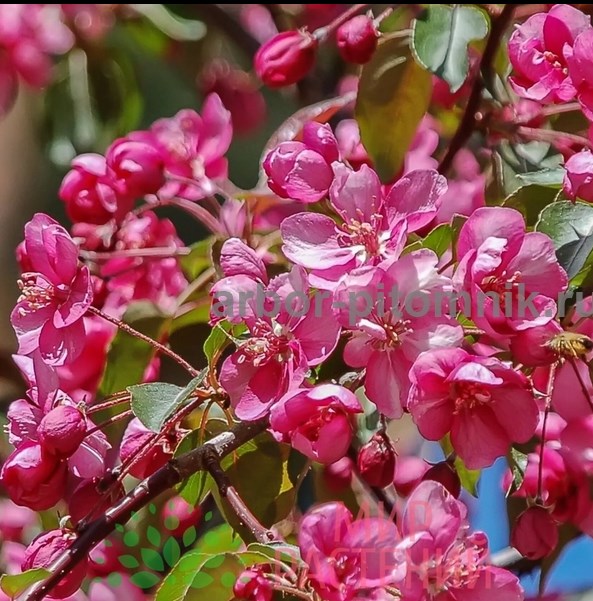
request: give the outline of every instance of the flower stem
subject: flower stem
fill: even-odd
[[[115,325],[121,330],[145,342],[151,346],[156,350],[159,351],[173,360],[186,370],[193,377],[197,376],[199,371],[194,368],[183,358],[169,348],[135,329],[129,325],[118,319],[108,315],[95,307],[91,306],[88,311],[98,316]]]
[[[325,42],[333,32],[337,30],[341,25],[360,12],[369,6],[369,4],[355,4],[337,17],[334,21],[323,27],[316,29],[313,34],[317,40],[321,43]]]
[[[103,422],[99,424],[87,431],[86,435],[87,437],[96,432],[103,429],[108,426],[118,421],[133,415],[131,410],[127,410],[123,412],[113,416]]]

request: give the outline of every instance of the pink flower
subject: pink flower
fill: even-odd
[[[365,444],[360,448],[357,458],[357,463],[358,471],[362,479],[370,485],[375,487],[384,488],[392,484],[394,478],[396,463],[396,457],[394,449],[386,433],[382,432],[376,434]]]
[[[341,56],[345,61],[357,64],[365,64],[371,59],[377,47],[379,34],[372,18],[367,15],[359,15],[342,24],[338,29],[336,33],[337,46]]]
[[[299,81],[310,71],[314,64],[318,43],[314,36],[305,30],[287,31],[278,34],[264,43],[258,50],[254,59],[255,71],[264,84],[273,88],[288,86]]]
[[[137,300],[149,300],[165,311],[173,307],[177,297],[187,286],[187,281],[175,256],[175,250],[183,245],[172,222],[167,219],[160,219],[151,211],[147,211],[138,216],[131,214],[117,231],[114,250],[163,248],[171,250],[171,257],[120,257],[111,259],[102,266],[101,276],[108,279],[107,285],[108,295],[104,306],[113,313],[121,315],[130,302]]]
[[[230,145],[232,138],[231,114],[225,108],[217,94],[210,94],[205,100],[200,114],[190,109],[181,110],[174,117],[156,120],[146,134],[144,140],[158,149],[165,165],[165,174],[169,180],[159,191],[159,196],[164,199],[179,196],[193,200],[198,200],[212,194],[216,191],[215,181],[227,178],[228,165],[224,156]]]
[[[353,119],[343,119],[337,125],[335,129],[335,136],[337,141],[340,154],[354,170],[358,170],[364,163],[372,168],[372,162],[361,140],[359,127],[357,122]]]
[[[479,469],[492,464],[497,457],[504,456],[513,442],[526,443],[535,433],[539,416],[538,407],[525,376],[497,359],[472,356],[463,349],[447,349],[427,352],[418,357],[409,374],[412,385],[408,402],[408,408],[422,435],[429,440],[440,440],[449,432],[454,449],[470,469]]]
[[[86,436],[87,430],[87,426],[86,419],[78,408],[71,405],[66,405],[62,404],[57,406],[46,414],[41,421],[37,429],[38,438],[44,450],[59,457],[69,457],[76,451]]]
[[[518,517],[512,532],[512,546],[516,548],[524,557],[533,560],[541,559],[551,554],[557,546],[559,541],[558,525],[550,514],[549,510],[541,506],[536,505],[528,508],[522,513]]]
[[[313,296],[305,271],[295,267],[291,272],[274,278],[266,286],[267,278],[260,259],[240,241],[232,240],[223,245],[221,265],[228,276],[219,281],[212,289],[213,304],[211,309],[212,321],[228,318],[233,323],[245,323],[248,330],[245,338],[238,343],[236,351],[223,362],[219,380],[228,393],[237,416],[244,420],[254,420],[266,414],[273,403],[292,388],[299,387],[309,368],[320,364],[330,355],[337,343],[340,329],[331,312],[329,297]],[[236,260],[230,259],[234,247]]]
[[[127,195],[133,198],[157,193],[164,181],[163,166],[163,158],[159,150],[152,145],[142,140],[142,132],[139,132],[138,140],[133,132],[124,138],[117,139],[108,148],[106,154],[106,161],[107,165]]]
[[[4,544],[8,541],[18,541],[22,540],[24,531],[38,524],[38,518],[36,513],[28,508],[17,505],[9,499],[2,499],[0,502],[0,538]]]
[[[124,186],[116,179],[116,175],[108,165],[105,158],[98,154],[89,153],[77,156],[71,163],[72,168],[63,179],[59,192],[60,197],[66,204],[66,210],[69,217],[75,223],[81,222],[99,225],[105,224],[113,219],[119,221],[132,210],[135,196],[127,194]]]
[[[567,286],[567,275],[558,263],[551,240],[543,234],[536,232],[526,233],[524,219],[517,210],[500,207],[484,207],[476,210],[463,225],[457,244],[457,255],[460,260],[453,280],[463,292],[462,310],[479,327],[495,338],[507,337],[527,328],[548,323],[556,315],[556,304],[554,300]]]
[[[585,116],[591,121],[593,121],[593,31],[589,26],[577,36],[572,48],[567,48],[565,52],[568,62],[570,76],[577,91],[577,97],[580,103]]]
[[[54,506],[62,497],[65,492],[66,482],[66,464],[61,460],[45,452],[39,443],[25,442],[7,458],[0,473],[0,481],[10,497],[16,504],[25,506],[38,511],[46,510]]]
[[[270,417],[270,427],[296,449],[311,459],[326,464],[330,464],[342,458],[347,452],[353,436],[353,429],[350,419],[350,414],[363,412],[360,404],[354,393],[343,387],[331,384],[323,384],[310,389],[298,389],[290,391],[272,406]]]
[[[57,529],[44,533],[33,540],[27,548],[22,566],[23,571],[38,568],[47,568],[63,553],[69,548],[76,539],[76,534]],[[52,591],[52,597],[63,599],[75,593],[80,587],[87,573],[88,561],[87,557],[83,557],[68,573]]]
[[[574,200],[578,198],[589,202],[593,202],[593,154],[587,149],[573,155],[566,161],[565,166],[566,172],[564,177],[563,188],[564,192],[569,199]]]
[[[367,599],[372,590],[391,584],[394,580],[394,549],[399,539],[397,528],[391,520],[379,517],[354,520],[352,515],[342,503],[333,502],[318,506],[306,514],[300,524],[298,542],[303,560],[309,565],[308,574],[316,591],[326,601],[349,601],[356,598]]]
[[[468,533],[467,508],[449,494],[443,486],[435,482],[426,481],[420,484],[408,499],[402,520],[401,528],[403,537],[396,547],[395,556],[397,568],[395,586],[400,589],[406,601],[429,601],[439,599],[454,601],[469,601],[476,599],[483,601],[522,601],[524,594],[517,577],[506,570],[487,565],[488,543],[486,535],[481,532]]]
[[[580,11],[568,5],[555,5],[546,13],[535,14],[516,29],[509,41],[509,56],[516,74],[509,79],[515,91],[520,97],[542,102],[567,102],[573,99],[576,93],[567,64],[567,57],[571,55],[574,42],[580,33],[590,28],[590,19]]]
[[[53,365],[61,365],[75,359],[81,351],[84,344],[84,327],[82,319],[92,301],[92,288],[88,268],[78,263],[78,248],[65,229],[48,216],[38,213],[25,227],[25,253],[33,271],[23,273],[19,282],[21,295],[11,315],[11,321],[19,341],[19,353],[27,355],[39,349],[44,362]]]
[[[432,171],[418,171],[410,173],[399,180],[384,197],[377,174],[365,164],[356,172],[340,164],[334,164],[335,179],[330,190],[331,203],[343,222],[339,225],[330,217],[317,213],[300,213],[285,219],[281,226],[284,253],[290,261],[311,270],[311,283],[325,289],[334,289],[340,277],[361,265],[377,265],[384,261],[396,259],[404,248],[407,233],[416,231],[430,222],[436,213],[441,197],[446,189],[446,179]]]
[[[462,328],[446,314],[444,306],[444,293],[450,286],[450,280],[437,272],[438,257],[431,251],[421,250],[407,254],[389,266],[360,268],[342,279],[334,294],[334,306],[337,311],[338,321],[345,327],[356,331],[344,349],[344,362],[353,367],[366,367],[365,390],[368,398],[376,404],[379,411],[389,417],[400,418],[406,403],[410,384],[408,373],[414,361],[421,353],[430,349],[454,347],[460,344],[463,338]]]
[[[243,571],[239,576],[233,587],[233,593],[236,598],[248,601],[272,601],[274,593],[271,581],[265,578],[266,566],[257,565]]]
[[[302,141],[290,141],[281,143],[266,156],[263,165],[265,171],[268,176],[268,184],[271,190],[283,198],[288,198],[305,203],[316,202],[327,196],[334,177],[331,164],[339,159],[339,153],[336,140],[329,126],[313,122],[309,122],[304,125]]]

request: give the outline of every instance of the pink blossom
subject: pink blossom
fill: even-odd
[[[548,13],[537,13],[518,26],[509,41],[509,55],[515,74],[509,81],[518,95],[524,98],[542,102],[568,102],[575,97],[576,91],[568,69],[567,58],[572,54],[573,46],[578,35],[590,28],[590,19],[584,13],[568,5],[557,5],[552,7]]]
[[[38,443],[30,442],[25,442],[7,458],[0,473],[0,481],[10,497],[15,503],[39,511],[51,508],[60,500],[65,492],[66,480],[66,465],[63,461],[44,451]]]
[[[398,494],[403,497],[409,496],[414,489],[419,485],[430,466],[426,461],[419,457],[409,455],[398,457],[394,478],[394,486]]]
[[[590,26],[581,32],[576,39],[572,48],[567,48],[565,52],[568,62],[570,76],[577,91],[577,97],[585,115],[591,122],[593,119],[593,29]]]
[[[58,530],[52,530],[43,533],[33,540],[27,548],[22,566],[23,571],[36,568],[47,568],[64,552],[71,546],[76,537],[74,533]],[[58,599],[63,599],[75,593],[80,586],[87,573],[88,558],[84,556],[53,589],[52,596]]]
[[[59,457],[69,457],[76,451],[85,438],[87,431],[87,425],[85,417],[77,407],[62,404],[57,406],[46,414],[42,419],[37,429],[37,434],[40,442],[44,450]]]
[[[11,315],[11,321],[19,341],[19,354],[29,355],[38,349],[44,361],[51,365],[61,365],[75,359],[80,353],[84,344],[84,327],[82,319],[92,301],[92,289],[88,268],[78,263],[78,248],[65,229],[48,216],[38,213],[25,227],[25,242],[24,251],[31,266],[32,271],[23,273],[20,280],[21,295]]]
[[[313,296],[306,274],[298,267],[273,279],[266,285],[267,277],[257,256],[239,241],[228,241],[223,247],[223,255],[231,248],[236,248],[236,260],[226,259],[221,263],[230,275],[219,281],[212,289],[213,304],[211,312],[213,322],[225,317],[235,323],[244,322],[248,330],[245,338],[238,342],[236,351],[223,362],[219,380],[228,393],[237,416],[244,420],[254,420],[266,414],[272,404],[289,390],[301,384],[309,368],[321,364],[336,347],[340,329],[331,312],[329,298],[317,298]],[[248,298],[247,302],[240,300],[242,295]]]
[[[517,520],[513,527],[512,536],[512,546],[518,550],[524,557],[533,560],[541,559],[551,554],[557,546],[559,541],[558,526],[550,514],[549,510],[541,506],[536,505],[528,508],[518,516]]]
[[[360,448],[357,458],[357,462],[358,472],[363,480],[371,486],[384,488],[392,484],[394,478],[396,463],[396,455],[392,445],[386,433],[379,432],[371,437],[371,439]]]
[[[133,300],[150,300],[163,310],[173,309],[177,296],[187,287],[187,281],[174,254],[176,249],[184,245],[177,235],[174,224],[169,219],[160,219],[151,210],[138,215],[130,215],[118,230],[115,239],[114,250],[162,248],[171,249],[171,257],[120,257],[111,259],[102,266],[101,275],[105,278],[109,278],[107,284],[108,296],[105,302],[105,308],[119,316]]]
[[[395,572],[397,578],[395,586],[401,590],[404,601],[426,601],[445,599],[449,601],[469,601],[473,599],[484,601],[522,601],[524,594],[517,577],[506,570],[487,565],[488,543],[486,535],[481,532],[468,533],[467,508],[447,492],[443,486],[435,482],[427,481],[420,484],[408,498],[401,525],[403,538],[396,547],[395,556],[397,568]]]
[[[476,210],[462,226],[457,245],[458,266],[453,280],[464,293],[462,310],[479,327],[495,338],[507,337],[527,328],[548,323],[556,315],[556,304],[554,300],[567,286],[567,275],[558,263],[552,242],[547,236],[538,232],[526,233],[524,219],[517,210],[500,207],[484,207]]]
[[[9,499],[2,499],[0,502],[0,539],[4,545],[8,541],[20,541],[23,537],[24,531],[38,524],[38,518],[36,513],[29,508],[17,505]]]
[[[313,122],[307,122],[303,129],[302,141],[291,141],[283,142],[268,153],[262,165],[268,177],[268,184],[271,190],[283,198],[287,198],[306,203],[316,202],[327,196],[328,192],[333,180],[333,175],[331,164],[339,158],[337,142],[329,126]]]
[[[339,321],[343,326],[356,331],[344,349],[344,360],[352,367],[366,367],[365,390],[368,398],[376,404],[380,412],[389,417],[400,418],[406,403],[410,384],[408,373],[414,361],[421,353],[430,349],[454,347],[461,343],[463,336],[462,328],[447,315],[443,305],[444,291],[450,288],[450,280],[437,272],[438,257],[430,250],[421,250],[407,254],[389,266],[381,267],[368,266],[356,270],[342,279],[334,294],[334,303]]]
[[[397,528],[391,520],[379,517],[354,520],[352,515],[342,503],[333,502],[321,505],[308,512],[301,521],[298,539],[302,557],[309,567],[308,574],[316,591],[326,601],[349,601],[353,599],[368,599],[371,590],[391,584],[394,579],[394,549],[399,539]]]
[[[311,283],[321,288],[333,289],[341,276],[363,265],[377,265],[384,261],[396,259],[404,248],[407,233],[416,231],[430,222],[436,213],[442,196],[446,189],[446,180],[434,171],[415,171],[401,178],[384,197],[377,174],[365,164],[356,172],[338,163],[334,165],[335,178],[330,191],[331,203],[343,222],[338,224],[330,217],[317,213],[300,213],[285,219],[281,226],[284,253],[292,262],[311,270]]]
[[[578,198],[589,202],[593,202],[593,154],[587,149],[573,155],[566,161],[565,166],[566,172],[564,177],[563,186],[564,192],[569,199],[574,200]]]
[[[233,592],[236,598],[248,601],[272,601],[274,594],[272,583],[265,576],[267,566],[257,565],[243,571],[239,576],[233,587]]]
[[[338,49],[342,58],[346,61],[356,64],[365,64],[371,59],[377,47],[379,35],[378,31],[373,19],[367,15],[358,15],[342,24],[338,29],[336,33],[336,38]]]
[[[66,210],[69,217],[75,223],[80,222],[101,225],[106,223],[113,219],[119,221],[133,208],[134,196],[127,194],[125,188],[108,165],[105,158],[98,154],[89,153],[77,156],[71,163],[72,168],[66,175],[61,184],[59,192],[60,197],[66,204]]]
[[[0,102],[0,114],[10,109],[17,95],[18,81],[20,79],[33,88],[42,88],[50,82],[53,70],[52,55],[61,55],[68,51],[74,43],[74,36],[63,21],[63,17],[60,5],[42,4],[21,5],[17,4],[5,4],[0,6],[0,68],[1,95]]]
[[[290,391],[271,407],[270,426],[280,437],[309,458],[324,464],[329,464],[341,459],[346,453],[353,437],[353,429],[350,419],[350,414],[363,412],[360,404],[354,393],[343,387],[331,384],[323,384],[310,389],[303,388]]]
[[[118,573],[118,580],[112,584],[109,579],[98,580],[96,579],[90,583],[88,591],[88,601],[119,601],[124,598],[127,601],[146,601],[147,597],[143,590],[142,590],[132,582],[130,575],[126,574]],[[118,560],[117,565],[121,570],[121,565]]]
[[[224,156],[230,145],[232,138],[231,114],[225,108],[217,94],[210,94],[205,100],[200,114],[190,109],[181,110],[174,117],[157,120],[146,134],[145,141],[158,148],[164,161],[165,173],[169,180],[159,191],[159,196],[164,199],[180,196],[192,200],[198,200],[216,192],[215,182],[226,178],[228,169],[227,162]]]
[[[516,361],[524,365],[531,367],[550,365],[558,360],[558,355],[554,352],[550,346],[550,342],[557,336],[563,333],[561,326],[557,321],[551,321],[546,324],[525,329],[516,333],[511,340],[510,349]]]
[[[340,154],[343,158],[354,170],[358,170],[364,163],[372,168],[372,161],[362,143],[360,136],[360,130],[357,122],[353,119],[343,119],[337,125],[335,131],[335,136],[337,141]]]
[[[421,355],[414,364],[409,374],[412,385],[408,402],[408,408],[422,435],[429,440],[439,440],[450,432],[453,447],[470,469],[479,469],[492,464],[497,457],[504,456],[513,442],[526,443],[535,433],[539,416],[538,407],[525,376],[497,359],[473,356],[461,349],[432,350]]]

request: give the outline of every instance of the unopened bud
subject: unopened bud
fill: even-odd
[[[511,544],[525,557],[532,560],[540,559],[547,556],[557,547],[559,540],[558,526],[548,510],[541,506],[534,506],[529,508],[520,514],[513,528],[511,539]]]
[[[453,465],[447,461],[443,461],[432,466],[423,476],[423,481],[428,480],[439,482],[453,497],[458,498],[461,491],[461,484],[460,479]]]
[[[70,405],[59,405],[47,413],[41,421],[38,427],[38,433],[39,439],[45,451],[61,457],[69,457],[76,451],[84,439],[87,431],[86,419],[79,409]]]
[[[378,34],[372,18],[366,15],[359,15],[346,22],[338,28],[336,36],[337,40],[337,44],[340,54],[345,61],[356,64],[365,64],[371,59],[377,47],[378,39]]]
[[[234,595],[239,599],[250,601],[271,601],[273,594],[273,590],[270,581],[265,578],[264,573],[264,566],[255,566],[242,572],[235,584],[233,590]]]
[[[393,482],[395,470],[395,453],[391,444],[386,435],[382,434],[376,434],[359,451],[357,462],[359,472],[361,476],[369,485],[381,488],[384,488]]]

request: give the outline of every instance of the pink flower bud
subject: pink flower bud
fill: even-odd
[[[336,462],[335,462],[324,467],[323,474],[324,481],[331,492],[337,493],[341,492],[350,487],[352,481],[353,467],[353,461],[348,457],[344,457]]]
[[[361,448],[358,454],[357,463],[359,472],[362,478],[370,485],[375,487],[384,488],[393,482],[396,462],[395,453],[393,448],[386,434],[382,434],[378,433],[373,436],[370,441]]]
[[[564,177],[563,186],[564,192],[569,199],[574,200],[578,198],[589,202],[593,202],[593,153],[587,149],[571,156],[565,163],[566,172]]]
[[[233,590],[234,595],[239,599],[250,601],[271,601],[273,594],[273,589],[271,583],[265,578],[264,574],[265,570],[264,566],[255,566],[242,572],[235,584]]]
[[[152,145],[144,141],[131,139],[132,135],[125,138],[120,138],[112,143],[106,153],[106,161],[109,168],[113,170],[115,177],[121,181],[126,192],[129,196],[138,197],[148,194],[155,194],[164,183],[163,160],[159,151]]]
[[[197,526],[202,518],[202,510],[199,505],[195,507],[189,504],[181,496],[175,496],[165,503],[162,512],[162,522],[167,529],[175,536],[180,536],[192,526]]]
[[[37,511],[45,510],[51,508],[62,498],[66,484],[67,469],[66,464],[53,455],[43,452],[41,445],[33,442],[25,442],[7,458],[0,473],[0,480],[11,498],[16,504],[26,506]]]
[[[86,419],[79,409],[70,405],[59,405],[47,413],[42,419],[37,431],[39,438],[44,450],[52,454],[62,457],[69,457],[76,451],[84,439],[87,431]]]
[[[540,559],[549,555],[556,547],[559,541],[558,526],[547,509],[540,506],[533,506],[525,510],[517,519],[512,532],[511,543],[522,555],[529,559],[534,560]]]
[[[302,79],[312,68],[315,58],[318,42],[309,32],[302,30],[297,31],[288,31],[280,33],[263,44],[256,53],[254,62],[257,75],[268,87],[277,88],[287,86],[295,83]]]
[[[51,565],[65,550],[69,548],[75,539],[75,534],[57,529],[44,533],[34,539],[27,548],[25,552],[25,557],[21,567],[23,571],[36,568],[45,568]],[[87,572],[88,559],[85,555],[79,563],[69,570],[57,586],[53,589],[51,594],[52,598],[63,599],[75,593],[80,587]]]
[[[96,518],[109,508],[111,504],[119,498],[123,496],[123,489],[121,486],[109,488],[109,494],[105,491],[97,489],[97,483],[93,480],[87,480],[80,483],[68,499],[68,508],[71,521],[75,524],[86,518],[91,519]]]
[[[112,173],[108,168],[104,157],[97,154],[84,154],[75,158],[72,162],[72,168],[63,179],[59,192],[59,196],[66,204],[66,211],[70,219],[74,222],[81,222],[102,225],[114,218],[118,221],[129,212],[133,205],[134,198],[123,193]]]
[[[336,34],[337,44],[340,54],[345,61],[357,64],[365,64],[370,60],[376,49],[378,41],[378,34],[372,18],[366,15],[359,15],[342,24],[338,29]]]
[[[438,482],[454,497],[458,498],[461,491],[461,482],[456,470],[448,461],[443,461],[431,467],[424,475],[422,479],[423,481],[430,480]]]

